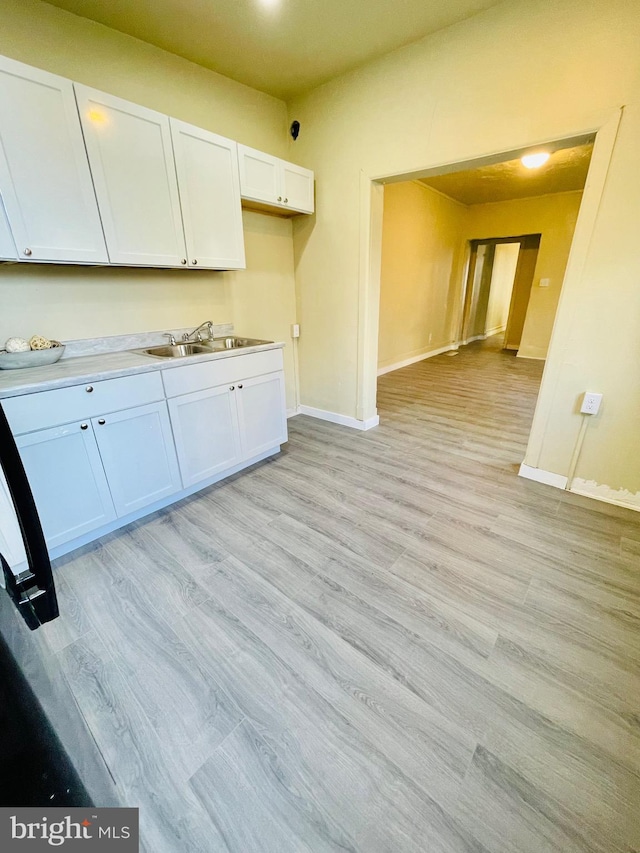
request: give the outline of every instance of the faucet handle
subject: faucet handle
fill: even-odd
[[[174,346],[176,345],[176,341],[175,337],[173,333],[165,333],[162,335],[169,338],[169,344],[170,346]]]

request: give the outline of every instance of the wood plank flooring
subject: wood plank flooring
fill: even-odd
[[[640,515],[518,479],[541,373],[541,363],[516,359],[488,341],[387,374],[379,382],[380,427],[364,433],[299,416],[290,421],[290,441],[281,455],[57,562],[62,618],[45,630],[127,805],[139,805],[143,849],[155,853],[330,853],[551,853],[640,852]]]

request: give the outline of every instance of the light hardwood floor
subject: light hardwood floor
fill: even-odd
[[[300,416],[290,421],[290,442],[280,456],[57,562],[62,618],[45,629],[127,805],[140,805],[143,848],[150,853],[320,853],[349,850],[359,853],[522,853],[640,851],[640,515],[517,478],[523,456],[542,366],[500,352],[491,341],[386,374],[378,383],[381,426],[364,434]]]

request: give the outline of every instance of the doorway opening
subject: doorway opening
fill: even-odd
[[[545,360],[593,150],[593,135],[548,144],[552,153],[546,165],[533,174],[512,154],[472,168],[449,166],[440,173],[389,178],[379,187],[377,202],[381,215],[381,243],[377,362],[378,376],[496,334],[500,347],[520,358]]]
[[[538,233],[511,237],[499,237],[470,241],[470,254],[465,286],[459,343],[463,345],[489,337],[501,335],[501,348],[515,352],[519,349],[532,288],[542,234]]]

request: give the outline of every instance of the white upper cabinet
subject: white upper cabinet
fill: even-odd
[[[285,161],[281,161],[282,167],[282,193],[283,203],[289,208],[299,212],[310,213],[314,212],[314,175],[312,171]]]
[[[20,260],[96,263],[105,263],[108,259],[71,82],[65,79],[0,56],[0,191]]]
[[[17,255],[16,249],[6,216],[1,196],[0,197],[0,260],[17,260]]]
[[[277,209],[284,213],[314,213],[314,172],[243,145],[238,145],[238,152],[241,190],[242,198],[247,201]]]
[[[240,269],[246,266],[236,142],[172,118],[170,121],[189,265],[217,269]]]
[[[241,189],[242,197],[251,200],[273,205],[277,205],[280,187],[279,159],[272,156],[240,144],[238,144],[238,151]]]
[[[172,145],[169,118],[162,114],[78,84],[74,84],[78,106],[105,234],[110,261],[116,264],[171,267],[187,264],[186,250]]]

